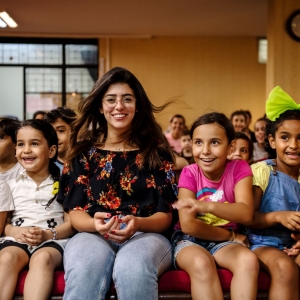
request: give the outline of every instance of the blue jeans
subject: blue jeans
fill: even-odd
[[[112,278],[117,292],[118,300],[153,300],[158,299],[158,287],[157,280],[160,275],[172,267],[172,250],[170,242],[162,235],[154,233],[141,233],[134,236],[126,242],[120,245],[105,239],[99,234],[82,232],[77,234],[71,238],[66,247],[64,253],[64,263],[66,286],[63,300],[99,300],[105,299],[106,294],[109,290]]]

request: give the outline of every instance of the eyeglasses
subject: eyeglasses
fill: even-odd
[[[125,97],[124,95],[121,99],[117,100],[117,97],[111,96],[107,96],[102,99],[103,103],[108,107],[110,108],[114,108],[117,104],[118,101],[121,101],[122,106],[127,108],[132,107],[133,107],[136,100],[133,96],[127,95]]]

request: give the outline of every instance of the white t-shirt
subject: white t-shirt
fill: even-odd
[[[23,169],[23,168],[19,162],[17,162],[14,167],[4,172],[0,172],[0,182],[5,181],[16,178],[21,172]]]
[[[64,222],[64,214],[63,207],[55,199],[46,210],[46,205],[50,199],[54,196],[52,193],[54,180],[53,182],[51,175],[38,186],[26,173],[24,169],[17,178],[9,180],[5,183],[8,187],[11,193],[15,209],[12,213],[11,223],[13,226],[28,227],[37,226],[44,230],[56,227]],[[52,241],[58,243],[64,248],[68,240],[64,239],[62,240],[50,240],[45,242],[38,246],[39,247],[44,244]],[[12,237],[5,236],[5,237],[0,238],[0,242],[7,240],[16,240]],[[38,248],[29,246],[27,250],[32,251]],[[0,203],[2,202],[0,198]]]
[[[0,184],[0,212],[9,211],[10,211],[14,210],[14,206],[12,197],[11,192],[8,185],[4,182],[3,182],[1,183]]]

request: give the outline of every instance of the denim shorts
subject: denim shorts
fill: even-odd
[[[277,232],[277,234],[271,235],[263,235],[255,234],[249,231],[247,233],[247,238],[249,239],[250,245],[250,250],[253,250],[252,251],[261,247],[265,247],[265,246],[277,248],[280,250],[284,250],[284,247],[290,248],[297,242],[291,238],[291,237],[281,233],[282,232]]]
[[[232,241],[218,242],[210,241],[199,239],[189,235],[185,234],[180,230],[178,230],[173,234],[172,239],[173,256],[175,269],[176,267],[176,263],[175,263],[177,255],[178,255],[179,251],[188,246],[196,245],[208,251],[213,256],[220,249],[228,245],[234,244],[238,244],[241,245],[240,243]]]

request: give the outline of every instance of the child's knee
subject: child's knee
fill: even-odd
[[[52,256],[49,252],[40,250],[36,252],[32,256],[29,263],[29,267],[39,267],[50,266],[54,264]]]
[[[250,272],[257,272],[258,274],[260,267],[259,262],[257,256],[253,252],[249,250],[246,251],[242,251],[244,252],[239,255],[238,255],[235,261],[235,263],[236,267],[240,269],[242,268]]]
[[[7,251],[3,252],[3,250],[0,255],[0,265],[3,269],[4,268],[7,266],[10,268],[11,268],[17,264],[19,263],[19,257],[14,253]]]

